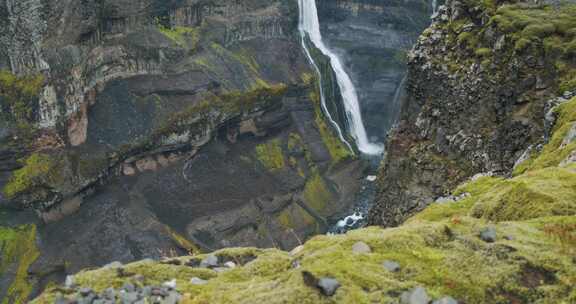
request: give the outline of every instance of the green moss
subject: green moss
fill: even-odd
[[[190,254],[195,254],[200,253],[200,248],[195,244],[174,230],[168,226],[165,226],[165,228],[168,233],[172,239],[178,246],[180,248],[185,250]]]
[[[401,292],[417,286],[425,286],[429,294],[435,299],[448,295],[466,303],[507,303],[513,300],[523,303],[569,303],[575,299],[572,285],[576,270],[573,266],[571,254],[564,251],[558,240],[549,236],[549,229],[544,228],[551,223],[575,224],[576,218],[556,217],[534,221],[495,224],[498,234],[514,236],[510,241],[500,237],[495,244],[488,244],[478,238],[478,232],[485,224],[481,219],[465,218],[458,224],[447,222],[416,222],[392,229],[369,228],[352,231],[344,235],[332,236],[318,235],[304,244],[304,250],[293,257],[284,252],[273,250],[257,250],[252,248],[230,249],[214,252],[220,256],[239,256],[254,255],[256,259],[242,266],[220,273],[211,270],[149,262],[126,265],[125,272],[145,275],[147,282],[155,283],[176,278],[178,283],[177,289],[185,295],[184,303],[396,303]],[[77,274],[79,284],[101,290],[109,286],[120,286],[131,278],[118,278],[115,270],[98,270]],[[318,277],[334,277],[342,284],[333,297],[326,297],[304,283],[302,271],[307,271]],[[373,249],[371,254],[355,254],[351,248],[358,240],[366,243]],[[384,260],[394,260],[402,266],[398,273],[389,272],[381,265]],[[209,280],[206,285],[193,286],[188,283],[189,277],[197,276]],[[45,294],[34,303],[46,303],[57,291],[52,290]],[[297,260],[301,266],[297,268],[290,266]],[[179,258],[186,262],[191,257]]]
[[[7,197],[13,197],[21,193],[29,190],[42,180],[49,179],[53,177],[55,167],[57,166],[57,162],[53,158],[46,154],[34,153],[25,160],[21,169],[15,171],[9,181],[4,187],[3,192]]]
[[[162,26],[158,26],[161,33],[172,41],[179,46],[184,47],[188,47],[194,49],[198,43],[200,38],[198,29],[190,27],[176,27],[170,28]]]
[[[303,222],[307,226],[313,225],[316,222],[313,216],[308,213],[308,212],[298,205],[291,205],[280,212],[277,217],[278,222],[284,227],[288,229],[292,229],[295,228],[297,221]]]
[[[514,172],[514,175],[518,175],[531,170],[536,170],[549,167],[557,166],[572,153],[576,150],[576,142],[574,141],[563,145],[564,139],[570,130],[576,122],[576,98],[573,98],[572,100],[559,106],[555,111],[557,112],[558,118],[554,128],[552,136],[548,144],[546,144],[541,152],[517,166]]]
[[[257,145],[255,149],[258,160],[268,169],[272,171],[283,169],[285,166],[285,159],[280,139],[275,139],[263,144]]]
[[[17,76],[5,70],[0,70],[0,109],[10,112],[12,114],[11,118],[17,121],[27,123],[31,121],[35,104],[44,82],[44,77],[40,74],[28,76]]]
[[[332,193],[326,184],[322,176],[316,171],[314,171],[307,181],[305,186],[304,193],[304,197],[307,204],[316,211],[322,213],[330,204],[330,203],[334,198]]]
[[[303,144],[302,139],[300,135],[296,133],[291,133],[289,134],[288,143],[288,147],[289,151],[293,151],[302,149],[303,148]]]
[[[554,62],[560,75],[561,80],[559,84],[560,90],[568,90],[576,87],[574,84],[575,67],[573,62],[571,62],[574,57],[574,49],[576,42],[573,31],[576,26],[576,5],[570,4],[565,4],[557,9],[548,6],[540,7],[532,7],[519,4],[513,5],[504,5],[498,8],[490,20],[500,29],[507,33],[512,39],[515,45],[516,51],[525,51],[530,48],[540,49],[544,46],[545,54],[550,61]]]
[[[480,57],[489,57],[487,56],[491,55],[491,49],[487,48],[480,48],[475,51],[475,54]]]
[[[174,114],[161,126],[157,128],[149,141],[155,141],[171,134],[177,134],[184,130],[188,130],[196,124],[200,127],[204,127],[208,124],[208,120],[218,120],[252,111],[259,107],[268,105],[279,102],[287,90],[287,86],[283,84],[277,84],[268,86],[255,88],[245,92],[238,91],[228,92],[218,96],[214,95],[208,96],[203,100],[192,105],[180,112]]]
[[[302,83],[307,86],[312,86],[315,80],[315,77],[310,73],[302,73],[301,76]]]
[[[494,221],[503,221],[520,220],[557,215],[576,215],[576,173],[570,170],[559,168],[547,168],[541,170],[530,172],[512,179],[501,182],[482,194],[476,195],[469,199],[474,204],[470,212],[472,216],[485,218]]]
[[[479,43],[479,42],[477,33],[469,32],[463,32],[458,35],[457,40],[459,44],[462,44],[474,50]]]
[[[454,203],[432,204],[423,211],[417,214],[407,221],[419,221],[423,220],[428,221],[437,221],[445,219],[458,219],[459,217],[466,216],[469,212],[474,203],[473,199],[467,198]],[[471,195],[473,197],[486,193],[492,189],[496,185],[500,183],[505,179],[487,176],[478,178],[474,181],[465,184],[459,187],[454,191],[454,195],[459,196],[465,194]]]
[[[36,226],[32,225],[29,225],[16,228],[10,228],[0,227],[0,251],[1,255],[0,264],[0,275],[4,273],[9,269],[15,270],[13,279],[8,287],[6,296],[2,302],[4,304],[17,303],[25,303],[32,291],[33,287],[28,274],[28,269],[32,264],[40,255],[36,245]]]
[[[336,164],[342,161],[353,157],[353,155],[349,148],[345,145],[335,133],[335,132],[327,123],[320,105],[320,96],[316,85],[316,90],[310,93],[310,99],[314,104],[316,116],[315,115],[315,120],[317,128],[320,133],[322,140],[330,155],[332,159],[333,164]]]

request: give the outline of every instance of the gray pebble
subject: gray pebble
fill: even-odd
[[[59,295],[55,300],[54,304],[69,304],[71,301],[61,295]]]
[[[145,277],[142,275],[140,274],[136,274],[138,275],[135,275],[133,279],[134,279],[134,281],[142,283],[145,281]]]
[[[401,303],[404,304],[427,304],[431,301],[425,289],[424,288],[419,286],[409,291],[404,292],[401,296]]]
[[[115,289],[111,288],[107,288],[103,293],[103,297],[108,300],[114,300],[116,296],[116,292]]]
[[[173,280],[162,283],[164,284],[161,285],[169,290],[175,289],[177,286],[177,284],[176,279],[173,279]]]
[[[173,291],[169,293],[169,295],[160,303],[165,304],[178,304],[179,301],[181,297],[178,292]]]
[[[493,227],[486,227],[480,231],[480,238],[484,241],[490,243],[492,243],[496,241],[497,237],[496,229]]]
[[[371,251],[371,250],[370,246],[363,242],[356,242],[352,247],[352,251],[355,253],[370,253]]]
[[[207,268],[212,268],[218,266],[218,257],[214,255],[209,255],[201,261],[200,266],[200,267]]]
[[[65,281],[65,287],[68,288],[73,288],[75,285],[75,279],[73,275],[67,275]]]
[[[331,278],[322,278],[318,281],[317,285],[323,294],[327,296],[331,296],[335,294],[336,290],[341,286],[339,282],[335,279]]]
[[[224,267],[217,267],[213,268],[213,270],[219,273],[222,273],[230,270],[230,268]]]
[[[126,291],[127,292],[134,292],[135,290],[135,286],[133,284],[129,283],[125,283],[122,288],[122,290]]]
[[[135,292],[121,292],[120,295],[120,302],[123,304],[132,304],[138,300],[139,298],[137,293]]]
[[[204,285],[208,283],[208,281],[197,277],[193,277],[190,281],[191,284],[196,285]]]
[[[389,271],[392,272],[396,272],[400,271],[400,264],[394,261],[387,260],[383,262],[383,267]]]
[[[157,296],[161,296],[163,297],[168,295],[168,292],[161,288],[152,288],[152,295]]]
[[[150,297],[152,294],[152,288],[150,286],[146,286],[142,288],[140,292],[143,297]]]
[[[81,288],[79,292],[81,296],[86,297],[93,293],[93,290],[89,288]]]
[[[454,298],[447,296],[433,302],[433,304],[458,304],[458,303]]]
[[[117,261],[110,263],[102,267],[102,269],[113,269],[122,267],[124,265],[120,262]]]

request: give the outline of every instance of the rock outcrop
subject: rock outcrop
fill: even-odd
[[[531,4],[510,5],[491,3],[448,1],[434,17],[434,23],[425,31],[409,55],[409,72],[407,82],[407,95],[404,101],[399,122],[388,138],[386,155],[381,168],[379,198],[370,215],[370,223],[388,226],[397,226],[408,216],[419,211],[438,198],[449,195],[456,185],[479,172],[505,176],[510,175],[515,164],[528,148],[542,143],[545,133],[545,117],[548,99],[574,88],[574,63],[573,34],[567,33],[576,23],[570,14],[575,10],[570,4],[554,10]]]

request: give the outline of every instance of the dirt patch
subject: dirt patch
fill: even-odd
[[[538,267],[528,264],[522,270],[521,285],[530,288],[535,288],[544,285],[554,284],[556,281],[556,277],[554,273],[546,270],[540,267]]]

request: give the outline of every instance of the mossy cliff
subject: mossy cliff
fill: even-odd
[[[121,288],[126,282],[141,285],[157,285],[176,279],[176,289],[182,296],[180,303],[400,303],[402,294],[422,286],[431,300],[450,296],[460,303],[571,303],[576,302],[576,265],[573,257],[576,252],[576,164],[572,157],[562,162],[530,168],[510,178],[479,176],[460,185],[453,193],[454,199],[438,201],[396,228],[371,227],[348,232],[344,235],[324,235],[315,237],[290,253],[274,249],[232,248],[213,252],[220,262],[234,261],[237,266],[229,269],[197,267],[207,255],[173,258],[156,261],[144,261],[113,268],[83,271],[73,276],[76,287],[55,287],[48,290],[32,303],[52,303],[58,297],[76,298],[80,287],[89,287],[100,293],[108,287]],[[553,136],[566,136],[562,130],[568,125],[576,125],[576,98],[555,109],[560,117],[555,126]],[[317,278],[334,278],[341,285],[332,296],[323,295],[309,280],[310,274]],[[535,159],[542,157],[556,144],[552,141],[539,152],[534,154]],[[371,250],[354,250],[358,242],[366,243]],[[398,263],[399,267],[391,270],[383,265],[385,261]],[[494,231],[493,236],[486,236],[486,231]],[[576,149],[569,148],[573,158]]]
[[[20,226],[22,227],[12,228],[0,227],[0,272],[3,276],[0,280],[0,290],[7,295],[1,303],[24,303],[30,297],[33,287],[33,282],[31,282],[28,273],[28,269],[32,264],[40,255],[36,242],[36,227],[33,225]],[[5,274],[15,274],[12,278]]]
[[[576,38],[572,30],[576,24],[574,4],[564,3],[555,5],[482,1],[448,1],[433,18],[433,24],[422,34],[413,50],[409,54],[409,70],[406,95],[397,127],[392,130],[388,138],[386,155],[381,167],[378,200],[370,215],[370,223],[391,226],[399,225],[406,217],[419,211],[438,198],[448,195],[458,184],[477,173],[490,173],[497,176],[510,176],[518,160],[537,151],[547,134],[545,116],[552,105],[549,101],[566,93],[566,98],[570,98],[576,69],[576,63],[572,48]],[[552,138],[551,150],[538,159],[532,159],[516,168],[516,172],[523,172],[528,168],[555,165],[566,155],[567,151],[556,151],[562,140],[558,138]]]

